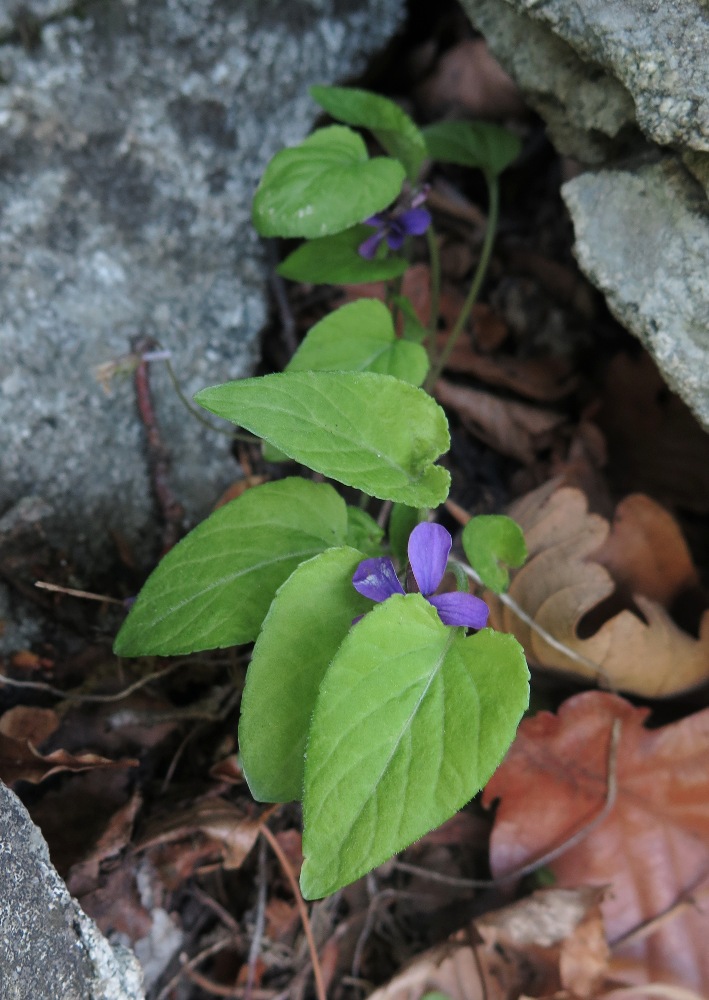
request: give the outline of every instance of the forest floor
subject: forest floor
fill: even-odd
[[[556,154],[535,117],[454,3],[415,4],[408,30],[359,83],[394,97],[422,124],[448,117],[481,118],[511,127],[523,139],[523,155],[503,177],[501,222],[490,269],[471,323],[434,392],[451,420],[453,486],[444,521],[453,534],[469,515],[510,511],[525,528],[532,558],[511,585],[511,598],[572,651],[552,648],[509,607],[493,601],[493,623],[522,640],[533,672],[533,703],[509,756],[483,793],[450,821],[359,882],[305,909],[292,888],[302,860],[299,806],[260,807],[251,799],[238,766],[237,714],[250,648],[164,660],[119,661],[109,652],[118,619],[115,605],[58,594],[46,603],[51,640],[7,658],[0,694],[0,777],[19,793],[48,842],[52,860],[82,906],[105,933],[136,948],[145,968],[149,1000],[302,999],[314,995],[313,959],[303,928],[307,918],[317,948],[315,963],[330,1000],[360,1000],[381,988],[389,1000],[416,1000],[434,990],[457,1000],[541,997],[661,996],[680,1000],[709,995],[709,620],[706,616],[709,561],[709,437],[666,386],[643,347],[619,326],[573,262],[573,235],[559,187],[580,168]],[[440,167],[432,177],[429,202],[441,239],[443,268],[442,337],[460,306],[480,251],[487,213],[484,183],[472,171]],[[382,295],[377,287],[302,286],[274,280],[273,319],[263,338],[263,372],[281,369],[298,339],[333,307],[360,295]],[[409,268],[403,286],[425,322],[430,307],[425,257]],[[243,444],[236,454],[247,475],[269,477],[283,474]],[[119,603],[139,585],[126,552],[111,595]]]

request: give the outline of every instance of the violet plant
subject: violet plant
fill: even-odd
[[[454,814],[483,787],[507,751],[529,699],[529,675],[522,648],[513,637],[487,628],[487,605],[468,590],[470,572],[497,594],[509,584],[506,566],[520,567],[526,558],[524,537],[513,520],[495,515],[472,518],[461,534],[469,567],[450,557],[451,535],[430,514],[447,499],[451,475],[437,460],[450,448],[446,414],[422,386],[432,386],[466,321],[489,262],[497,215],[499,173],[518,155],[518,140],[495,126],[448,121],[423,131],[392,101],[360,90],[315,86],[312,95],[340,124],[319,129],[298,146],[275,154],[254,197],[253,220],[260,234],[305,239],[278,269],[284,277],[318,283],[390,282],[389,304],[363,298],[330,313],[310,330],[284,372],[206,388],[194,397],[201,406],[262,438],[269,459],[292,459],[326,478],[360,491],[362,504],[350,506],[332,484],[291,476],[254,487],[208,517],[167,554],[146,582],[116,639],[118,656],[167,656],[254,642],[242,700],[238,739],[245,777],[256,800],[267,802],[303,801],[304,824],[301,887],[305,898],[319,898],[358,878]],[[491,196],[488,230],[466,302],[445,348],[439,353],[435,341],[439,262],[421,173],[430,158],[482,169]],[[431,262],[433,310],[426,329],[398,288],[410,241],[425,234]],[[388,155],[369,157],[363,138],[351,126],[368,129]],[[386,531],[364,508],[378,498]],[[438,593],[450,569],[456,589]],[[402,584],[408,563],[413,573],[408,589]],[[403,320],[403,335],[397,335],[394,314]]]

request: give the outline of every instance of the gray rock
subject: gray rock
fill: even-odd
[[[633,170],[607,170],[584,174],[563,186],[563,194],[573,218],[576,236],[575,252],[583,270],[604,294],[609,306],[621,323],[638,335],[659,365],[670,387],[691,404],[697,417],[709,428],[709,325],[709,223],[703,190],[675,160],[671,158]]]
[[[131,379],[114,379],[108,396],[95,378],[96,367],[127,354],[134,336],[151,336],[167,349],[186,393],[250,373],[257,357],[257,335],[265,320],[264,248],[249,223],[251,197],[267,160],[281,147],[302,140],[319,111],[306,93],[309,83],[335,81],[363,68],[365,57],[384,44],[401,22],[403,0],[243,0],[237,4],[218,0],[86,0],[79,16],[58,17],[55,0],[36,0],[38,15],[49,16],[39,46],[28,51],[17,43],[0,43],[0,515],[24,496],[41,496],[55,511],[43,527],[85,575],[112,551],[111,532],[119,533],[145,563],[155,555],[156,515]],[[226,438],[210,433],[186,414],[157,361],[152,374],[158,423],[172,455],[171,485],[191,524],[201,517],[238,472]]]
[[[613,150],[631,145],[640,139],[635,126],[633,99],[623,84],[597,66],[589,66],[569,44],[526,14],[515,10],[502,0],[462,0],[463,5],[477,28],[483,33],[490,48],[523,90],[525,98],[546,122],[551,139],[559,151],[593,164],[603,162]]]
[[[143,1000],[142,977],[138,962],[127,948],[113,948],[72,898],[50,861],[46,843],[18,798],[0,782],[0,996],[5,1000]]]
[[[705,55],[709,49],[709,8],[703,0],[669,0],[647,4],[646,0],[587,0],[582,5],[570,0],[461,0],[475,25],[485,34],[492,49],[548,125],[549,134],[559,150],[587,164],[607,167],[567,184],[564,193],[576,230],[576,251],[581,267],[604,293],[613,312],[626,327],[643,341],[671,386],[709,429],[709,391],[704,374],[709,368],[709,331],[706,324],[709,300],[709,77]]]

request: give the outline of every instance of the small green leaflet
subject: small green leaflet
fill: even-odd
[[[386,245],[384,240],[380,249],[384,256],[369,261],[359,255],[358,248],[374,231],[372,227],[360,224],[337,234],[307,241],[290,254],[276,269],[280,275],[291,280],[317,284],[353,285],[396,278],[402,275],[408,267],[408,261],[400,256],[386,256]]]
[[[347,530],[346,504],[330,484],[315,484],[302,478],[290,478],[255,487],[210,515],[164,557],[145,584],[118,635],[114,648],[117,656],[174,655],[254,641],[276,590],[301,562],[328,548],[344,544]]]
[[[419,319],[411,300],[405,296],[401,295],[396,295],[392,297],[393,304],[401,311],[403,318],[403,339],[420,344],[427,338],[429,332]]]
[[[371,602],[357,594],[352,584],[352,576],[363,555],[351,547],[332,548],[299,566],[279,589],[267,615],[255,646],[244,689],[239,728],[239,747],[244,773],[252,794],[259,801],[284,802],[302,799],[304,756],[308,729],[319,686],[332,659],[349,630],[353,619],[369,610]]]
[[[254,197],[252,216],[255,228],[263,236],[300,237],[320,237],[347,229],[386,207],[398,197],[404,177],[404,171],[399,161],[385,157],[369,159],[362,137],[347,127],[333,126],[313,133],[297,147],[282,150],[276,154],[267,167]]]
[[[436,507],[447,498],[451,478],[447,470],[432,463],[449,448],[450,441],[445,413],[426,392],[391,376],[367,372],[286,372],[223,384],[200,391],[194,398],[205,409],[252,431],[295,460],[327,476],[381,499],[388,499],[418,507]]]
[[[391,597],[373,609],[347,634],[322,681],[311,723],[306,754],[304,790],[304,863],[300,879],[304,898],[321,898],[352,882],[452,816],[484,786],[507,751],[529,699],[529,675],[522,648],[512,636],[486,629],[467,638],[462,630],[443,625],[434,609],[418,594]]]
[[[484,585],[497,594],[504,592],[509,585],[509,573],[499,562],[516,568],[523,565],[527,557],[527,550],[524,535],[519,525],[512,519],[503,515],[481,515],[473,518],[465,525],[462,535],[462,545],[470,565],[479,575]]]
[[[422,346],[397,338],[394,328],[391,314],[383,303],[375,299],[361,299],[345,305],[327,315],[310,330],[287,366],[286,371],[328,370],[333,371],[369,371],[391,375],[417,386],[422,384],[428,371],[428,355]]]
[[[334,118],[350,125],[368,128],[374,135],[382,147],[404,165],[409,181],[416,183],[423,162],[427,155],[427,148],[422,134],[409,116],[394,102],[384,97],[360,89],[325,86],[311,86],[310,91],[313,98]]]
[[[431,157],[439,161],[480,169],[490,178],[496,177],[516,159],[521,149],[521,142],[517,137],[506,129],[489,123],[456,121],[444,121],[424,129],[425,140]]]

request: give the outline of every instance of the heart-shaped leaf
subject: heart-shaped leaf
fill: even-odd
[[[304,862],[300,883],[305,898],[320,898],[353,881],[453,815],[486,783],[510,746],[528,701],[528,672],[522,649],[513,637],[486,629],[466,639],[463,631],[443,625],[434,608],[419,595],[392,596],[362,619],[343,641],[322,682],[314,710],[306,754],[304,794]]]
[[[262,236],[301,237],[320,237],[347,229],[386,207],[399,195],[405,172],[398,161],[387,157],[369,159],[362,137],[346,127],[333,126],[315,131],[297,147],[282,150],[276,154],[267,167],[254,197],[252,214],[254,226]]]
[[[345,285],[352,285],[393,279],[402,275],[408,267],[408,261],[403,257],[391,255],[366,259],[359,254],[358,248],[374,232],[370,226],[361,224],[336,234],[305,242],[288,256],[276,269],[281,276],[299,282]],[[386,254],[385,240],[380,250]]]
[[[320,684],[330,663],[356,616],[364,614],[372,604],[357,593],[352,584],[352,576],[363,555],[350,547],[330,549],[299,565],[279,589],[272,603],[253,651],[243,695],[239,728],[239,744],[243,771],[253,796],[260,801],[285,802],[302,798],[305,744],[311,717]]]
[[[422,384],[428,371],[428,355],[422,346],[397,338],[390,312],[381,301],[374,299],[358,299],[330,313],[310,330],[287,366],[286,371],[328,370],[333,371],[369,371],[391,375],[417,386]]]
[[[391,376],[367,372],[285,372],[215,386],[199,392],[194,399],[206,409],[254,432],[294,459],[327,476],[382,499],[389,499],[418,507],[436,507],[447,498],[451,475],[443,468],[432,464],[450,445],[446,415],[426,392]]]
[[[347,529],[346,504],[329,484],[316,484],[300,478],[291,478],[255,487],[211,514],[165,556],[146,582],[119,633],[114,648],[117,656],[174,655],[254,641],[277,588],[287,579],[298,564],[331,546],[343,545]]]
[[[521,143],[517,136],[502,127],[488,123],[456,121],[440,122],[425,129],[424,134],[430,156],[435,160],[480,169],[489,177],[495,178],[514,161],[520,153]]]
[[[514,568],[522,567],[527,557],[527,549],[522,529],[513,519],[502,515],[481,515],[471,519],[465,526],[462,535],[462,544],[470,565],[479,575],[484,585],[497,594],[504,592],[509,584],[509,573],[499,562],[503,562]]]
[[[427,147],[422,133],[407,114],[394,102],[384,97],[361,89],[326,86],[312,86],[309,93],[333,118],[351,125],[367,128],[373,133],[382,147],[404,165],[408,178],[412,183],[416,182],[423,162],[427,155]]]

